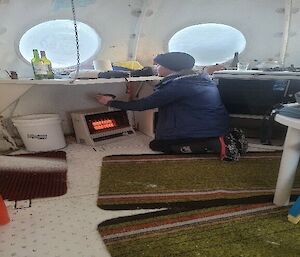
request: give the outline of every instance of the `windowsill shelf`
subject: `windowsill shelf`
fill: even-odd
[[[18,79],[0,80],[0,113],[4,110],[28,91],[32,88],[37,87],[51,87],[55,86],[72,87],[82,87],[88,85],[98,87],[101,85],[106,86],[105,84],[110,84],[115,83],[120,85],[125,85],[126,82],[140,82],[142,83],[148,81],[148,84],[153,81],[158,81],[163,78],[156,76],[148,76],[146,77],[133,77],[127,78],[97,79],[78,79],[74,81],[71,79],[47,79],[43,80],[25,79]]]
[[[283,79],[290,80],[299,80],[300,78],[300,72],[280,71],[271,71],[251,70],[242,71],[234,70],[225,70],[221,71],[217,71],[213,73],[213,78],[216,79],[244,79],[265,80],[279,80]]]
[[[0,84],[12,84],[33,85],[71,85],[69,86],[78,85],[96,84],[115,83],[121,83],[130,82],[141,81],[139,82],[148,81],[157,81],[161,80],[161,77],[155,76],[149,76],[145,77],[138,77],[120,78],[102,79],[104,78],[94,79],[78,79],[74,81],[72,80],[74,79],[46,79],[42,80],[28,79],[18,79],[0,80]]]

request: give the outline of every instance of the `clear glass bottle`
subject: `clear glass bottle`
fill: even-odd
[[[54,74],[52,68],[52,64],[50,60],[46,57],[45,51],[40,51],[41,55],[41,60],[44,66],[45,65],[47,68],[47,79],[54,79]]]
[[[235,68],[236,70],[237,66],[238,62],[239,64],[239,54],[240,53],[236,52],[235,51],[233,59],[229,67],[231,68]]]
[[[46,71],[45,66],[41,60],[39,56],[39,53],[37,49],[33,49],[33,56],[34,56],[31,61],[32,67],[33,67],[33,71],[35,79],[42,79],[47,77],[47,69]]]

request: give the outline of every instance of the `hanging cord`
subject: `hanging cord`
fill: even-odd
[[[75,35],[76,42],[77,58],[76,72],[74,78],[70,81],[71,85],[77,79],[79,71],[80,64],[80,60],[79,43],[78,34],[76,18],[75,7],[74,0],[71,0],[72,9],[73,19]]]

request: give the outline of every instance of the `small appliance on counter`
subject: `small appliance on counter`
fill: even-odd
[[[82,111],[71,113],[71,116],[75,133],[77,143],[85,144],[95,146],[114,141],[118,139],[130,136],[135,134],[134,130],[130,124],[128,119],[127,112],[122,110],[113,111],[93,110],[86,110]]]

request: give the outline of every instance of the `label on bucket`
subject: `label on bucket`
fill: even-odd
[[[39,139],[43,140],[47,139],[47,134],[36,134],[38,135],[32,134],[27,134],[27,138],[35,139]]]

